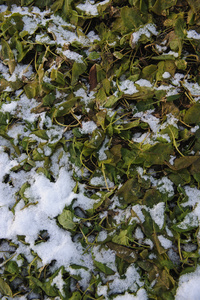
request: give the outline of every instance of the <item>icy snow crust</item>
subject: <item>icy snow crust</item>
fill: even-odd
[[[109,156],[110,139],[105,137],[97,152],[102,172],[90,178],[89,168],[80,168],[71,161],[70,152],[65,148],[73,139],[74,133],[71,129],[67,131],[66,127],[50,118],[47,111],[33,111],[39,104],[35,98],[28,98],[22,88],[12,91],[12,83],[18,80],[28,82],[34,79],[34,71],[31,65],[18,63],[12,74],[5,63],[0,62],[0,76],[10,84],[1,92],[12,93],[11,99],[6,96],[0,107],[0,112],[6,116],[7,136],[2,136],[0,142],[0,240],[0,253],[2,260],[12,259],[20,268],[26,259],[29,265],[37,259],[36,267],[42,269],[49,264],[51,273],[56,275],[51,278],[51,285],[57,288],[61,296],[53,299],[65,299],[65,272],[77,280],[82,289],[86,290],[90,284],[91,274],[95,274],[97,279],[97,296],[103,299],[130,300],[147,300],[148,296],[140,270],[135,263],[130,263],[122,277],[116,266],[116,252],[103,244],[106,240],[117,243],[116,235],[112,228],[107,231],[101,224],[97,238],[82,231],[91,227],[90,217],[86,218],[86,214],[99,208],[98,202],[107,190],[106,200],[117,188],[116,183],[105,177],[104,168],[106,162],[114,163],[113,157]],[[128,239],[136,246],[141,243],[148,252],[148,259],[156,259],[156,247],[151,237],[147,238],[142,230],[148,216],[158,231],[165,228],[167,235],[155,234],[157,243],[176,265],[179,261],[178,251],[173,241],[173,232],[167,227],[165,213],[168,205],[166,199],[173,199],[176,193],[173,182],[167,175],[159,178],[153,169],[148,172],[138,165],[134,173],[151,191],[155,191],[162,196],[163,200],[150,206],[141,204],[128,204],[124,210],[119,199],[115,194],[109,207],[109,213],[105,210],[99,214],[102,223],[112,217],[119,230],[118,235],[124,237],[122,245],[131,249]],[[94,41],[100,38],[91,30],[86,36],[82,33],[78,36],[75,27],[49,11],[42,12],[33,6],[32,12],[13,5],[11,11],[5,18],[11,17],[13,13],[20,13],[24,24],[22,33],[33,35],[32,43],[45,43],[47,47],[51,45],[56,45],[55,53],[68,62],[84,64],[84,56],[66,48],[73,42],[79,43],[84,47],[90,47]],[[174,142],[174,135],[181,128],[177,117],[170,111],[163,122],[153,109],[140,110],[132,108],[132,118],[138,120],[148,132],[139,131],[132,134],[129,142],[145,148],[157,144],[161,141],[167,145]],[[190,81],[190,76],[177,73],[173,76],[168,72],[163,72],[162,77],[166,84],[157,86],[154,82],[142,78],[135,80],[121,77],[117,83],[113,78],[111,83],[115,88],[114,97],[126,96],[135,98],[142,88],[164,92],[166,97],[177,95],[183,87],[190,93],[194,102],[198,103],[200,95],[200,85]],[[183,189],[187,199],[182,206],[192,209],[177,226],[180,230],[187,230],[188,226],[198,227],[200,223],[200,190],[186,185]],[[200,270],[198,266],[195,272],[181,275],[175,299],[199,299],[199,286]],[[81,231],[91,250],[87,252],[83,242],[69,230],[58,224],[58,217],[68,208],[78,212],[71,220]],[[99,116],[98,122],[84,119],[82,115],[76,115],[72,113],[80,129],[75,134],[91,138],[94,131],[104,124]],[[136,46],[144,35],[148,38],[159,35],[155,24],[147,24],[133,33],[131,43]],[[90,104],[96,97],[95,91],[89,91],[87,85],[74,91],[74,96],[84,103],[86,111],[90,112]],[[85,0],[84,4],[78,4],[77,8],[92,16],[98,16],[98,6],[110,2],[106,0],[96,4],[92,1]],[[114,119],[116,112],[105,106],[101,111],[108,113],[116,132],[124,129],[127,124],[122,118]],[[57,89],[55,93],[55,109],[64,109],[68,92]],[[59,67],[53,62],[43,76],[43,82],[52,84],[51,71]],[[89,197],[86,191],[86,184],[76,181],[84,175],[88,178],[90,189],[94,191],[95,197]],[[98,274],[95,262],[103,264],[115,274]],[[128,224],[134,227],[132,237],[126,237],[127,230],[121,229],[121,224]],[[178,53],[171,51],[164,53],[168,47],[156,45],[159,52],[178,57]],[[199,35],[193,29],[187,32],[188,39],[200,39]],[[177,156],[171,155],[167,164],[173,166]],[[199,125],[189,128],[194,135],[199,129]],[[13,125],[9,123],[12,117],[20,122]],[[46,27],[48,32],[37,31],[40,26]],[[0,11],[5,12],[8,6],[0,5]],[[45,130],[46,136],[38,134],[37,130]],[[71,282],[71,292],[76,291],[76,286]],[[194,248],[189,246],[184,248],[187,253]],[[29,154],[33,153],[38,159],[32,160]],[[26,296],[21,296],[15,299],[27,299]],[[1,274],[5,271],[3,261]],[[28,170],[22,168],[24,162]],[[12,241],[12,246],[8,245],[8,241]],[[47,32],[54,38],[50,39]],[[50,166],[47,173],[46,165]],[[95,240],[100,244],[93,244]],[[117,178],[119,183],[122,178]]]

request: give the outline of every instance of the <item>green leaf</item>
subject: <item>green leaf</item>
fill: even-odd
[[[118,190],[117,194],[121,203],[134,203],[138,201],[138,197],[139,199],[142,195],[140,191],[140,186],[137,181],[133,178],[132,178],[128,180],[127,180],[123,186]]]
[[[19,273],[19,269],[18,264],[14,261],[10,261],[6,264],[6,268],[7,272],[8,272],[12,274],[18,274]]]
[[[182,232],[187,232],[192,230],[198,227],[199,223],[198,224],[198,219],[197,215],[196,215],[192,212],[190,213],[188,213],[183,220],[183,221],[180,222],[176,224],[172,225],[172,227],[171,228],[176,231],[181,233]]]
[[[3,32],[10,35],[10,36],[14,36],[14,35],[16,32],[17,31],[21,32],[22,31],[24,26],[24,22],[22,20],[22,15],[18,13],[13,13],[10,17],[6,18],[4,22],[2,23],[1,28]]]
[[[1,43],[2,47],[1,50],[1,54],[3,58],[4,63],[8,65],[9,66],[9,70],[11,74],[14,72],[16,65],[16,64],[15,60],[14,55],[8,43],[3,39],[1,39]]]
[[[56,109],[54,113],[54,117],[61,117],[67,115],[75,104],[76,104],[79,98],[75,97],[65,102],[60,104]]]
[[[92,152],[100,147],[105,138],[105,134],[103,130],[98,128],[93,131],[93,132],[90,140],[85,142],[84,145],[82,152],[83,155],[86,156],[90,155]]]
[[[99,270],[107,275],[114,275],[115,273],[113,270],[104,264],[95,260],[93,260],[94,264]]]
[[[177,19],[175,25],[175,33],[178,37],[183,38],[185,37],[185,30],[184,30],[186,26],[186,25],[183,18],[181,18],[181,17]]]
[[[116,51],[112,54],[118,59],[122,59],[123,58],[123,54],[120,52]]]
[[[78,80],[80,75],[84,73],[86,70],[86,64],[84,63],[80,63],[75,61],[72,68],[72,75],[71,84],[74,85]]]
[[[184,118],[184,122],[188,124],[196,124],[200,122],[200,103],[196,103],[188,109],[185,114]]]
[[[7,111],[6,113],[0,112],[0,125],[8,125],[11,119],[11,117],[9,113]]]
[[[164,0],[156,0],[156,2],[155,3],[151,9],[153,12],[159,15],[162,15],[165,10],[168,9],[176,4],[177,0],[168,0],[162,1]]]
[[[51,7],[52,11],[56,12],[57,11],[61,9],[62,9],[64,1],[65,0],[59,0],[55,1]]]
[[[100,57],[100,53],[95,51],[93,51],[89,54],[88,59],[93,60],[99,59]]]
[[[49,138],[46,132],[46,130],[42,129],[44,130],[41,129],[39,130],[33,131],[32,133],[37,136],[41,138],[41,139],[48,140]]]
[[[125,28],[125,32],[130,32],[142,25],[144,24],[144,21],[139,10],[135,8],[131,8],[127,6],[123,6],[121,10],[121,17],[123,24]]]
[[[12,293],[12,291],[8,284],[0,277],[0,293],[3,295],[11,297],[13,296]]]
[[[16,48],[18,52],[17,59],[18,62],[21,62],[28,52],[33,48],[32,45],[28,46],[26,46],[24,47],[23,43],[18,40],[16,40]]]
[[[195,14],[199,12],[200,10],[200,4],[199,0],[187,0],[187,1],[189,5],[192,9]]]
[[[107,108],[109,108],[113,107],[116,102],[117,104],[117,102],[120,98],[121,97],[117,97],[113,95],[112,95],[108,97],[104,106]]]
[[[113,241],[114,243],[126,246],[130,245],[129,244],[129,240],[127,236],[127,230],[120,230],[120,233],[115,235],[112,239],[112,243]]]
[[[74,222],[73,221],[74,214],[69,210],[64,209],[62,213],[58,217],[58,221],[62,227],[68,230],[73,230],[76,226]]]
[[[81,293],[77,291],[76,292],[75,291],[69,299],[70,300],[81,300],[82,298]]]
[[[157,66],[152,64],[150,65],[149,65],[143,68],[142,71],[141,77],[150,81],[153,81],[155,77],[157,69]]]
[[[63,74],[59,71],[55,69],[52,69],[50,76],[51,79],[57,83],[63,86],[65,85],[65,79]]]
[[[110,87],[110,82],[106,77],[102,82],[104,89],[107,95],[109,94],[111,86]]]
[[[148,189],[146,192],[142,201],[142,204],[147,206],[151,208],[153,208],[153,206],[159,203],[164,201],[165,199],[163,198],[165,198],[162,193],[161,193],[156,189]]]
[[[34,82],[26,84],[24,87],[24,89],[26,96],[30,99],[37,97],[39,93],[40,89],[39,85],[37,81],[34,81]]]
[[[137,120],[123,124],[117,125],[114,127],[114,130],[118,132],[119,133],[121,131],[125,131],[138,126],[140,124],[140,120],[139,119]]]
[[[36,278],[32,276],[28,276],[29,281],[30,279],[30,284],[34,286],[39,287],[49,296],[51,297],[55,297],[59,295],[58,294],[57,290],[53,287],[51,283],[52,283],[52,280],[46,281],[48,282],[43,282]]]
[[[188,167],[194,163],[199,159],[199,156],[183,156],[185,157],[181,157],[174,160],[174,167],[177,171],[178,170],[184,169]]]
[[[35,161],[43,161],[44,159],[44,154],[42,149],[40,148],[35,148],[32,153],[32,159]]]
[[[168,175],[169,179],[177,186],[181,185],[182,186],[189,183],[191,179],[191,177],[189,171],[186,169],[184,169],[179,171]]]
[[[64,0],[63,14],[66,16],[70,15],[72,9],[71,8],[71,4],[73,0]]]
[[[21,187],[19,191],[19,194],[21,198],[26,202],[24,203],[28,203],[29,201],[27,197],[26,198],[25,193],[26,189],[30,187],[30,183],[29,182],[25,182]]]
[[[154,164],[162,165],[165,161],[169,161],[170,157],[170,153],[171,155],[173,152],[173,147],[171,144],[159,143],[151,147],[140,156],[143,158],[144,158],[144,163],[146,166],[150,166]]]
[[[175,61],[175,63],[178,69],[182,70],[186,70],[187,68],[187,62],[183,59],[179,59]]]

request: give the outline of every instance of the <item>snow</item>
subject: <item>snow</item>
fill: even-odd
[[[199,34],[194,30],[191,30],[187,31],[187,38],[192,39],[200,39],[200,34]]]
[[[111,182],[107,177],[105,182],[105,178],[102,176],[103,177],[99,177],[95,176],[97,177],[92,177],[91,181],[90,179],[90,184],[93,186],[109,186],[107,187],[112,188],[114,187],[114,183],[112,182]]]
[[[156,35],[158,34],[158,31],[156,30],[156,26],[157,25],[149,23],[151,24],[146,24],[146,25],[142,27],[137,31],[132,34],[132,41],[131,41],[133,46],[138,43],[139,40],[142,35],[144,35],[148,37],[149,39],[153,33],[153,35]]]
[[[151,129],[154,133],[156,133],[158,129],[158,125],[160,121],[159,119],[152,115],[152,112],[154,112],[154,110],[147,110],[146,112],[138,113],[135,114],[134,117],[140,117],[142,122],[148,123]]]
[[[194,272],[185,274],[180,277],[179,281],[179,285],[177,291],[176,290],[175,300],[199,300],[200,290],[199,280],[200,276],[200,266],[197,266],[196,270]]]
[[[172,247],[172,241],[168,239],[161,235],[159,235],[158,238],[160,242],[162,247],[166,249],[168,249]]]
[[[129,290],[132,292],[136,292],[138,288],[138,286],[141,287],[144,285],[140,279],[139,273],[138,273],[136,268],[135,268],[134,264],[131,264],[127,269],[125,275],[124,273],[125,277],[124,279],[121,279],[118,273],[114,273],[116,274],[112,276],[114,280],[109,284],[110,289],[109,294],[116,293],[121,293],[126,291]]]
[[[168,72],[164,72],[162,76],[164,79],[167,79],[171,77],[171,74]]]
[[[162,53],[165,55],[171,55],[175,57],[176,58],[180,55],[176,52],[170,50],[168,53]]]
[[[101,248],[100,246],[95,246],[94,248],[93,246],[92,252],[94,256],[96,261],[100,262],[105,264],[112,269],[114,270],[112,271],[116,271],[116,267],[114,262],[115,260],[115,251],[112,250],[108,248],[108,249]]]
[[[142,223],[145,222],[145,218],[143,213],[142,210],[143,206],[142,206],[138,204],[137,204],[133,206],[132,207],[133,212],[136,214],[136,220],[137,220]]]
[[[137,227],[134,234],[135,238],[139,240],[139,239],[143,239],[144,237],[144,235],[141,229],[139,228],[141,227]]]
[[[119,86],[120,86],[120,90],[124,92],[125,94],[129,94],[130,95],[135,93],[138,92],[137,88],[135,87],[134,82],[133,82],[129,80],[125,80],[121,82]]]
[[[33,34],[37,29],[38,25],[37,21],[25,15],[25,16],[22,17],[22,20],[24,23],[23,31],[27,31],[29,34]]]
[[[87,34],[87,36],[90,40],[91,43],[95,41],[96,40],[100,40],[99,36],[96,34],[95,33],[93,30],[91,31]]]
[[[194,133],[199,129],[199,126],[197,124],[195,127],[191,128],[191,132]]]
[[[184,74],[179,73],[175,73],[173,78],[172,81],[173,85],[178,86],[180,86],[180,83],[184,77]]]
[[[2,13],[6,11],[7,9],[7,5],[0,5],[0,13]]]
[[[61,269],[56,277],[55,276],[52,282],[52,285],[54,285],[54,283],[64,297],[65,293],[63,293],[63,288],[66,283],[64,281],[62,277],[62,272]]]
[[[114,298],[116,300],[147,300],[148,298],[147,294],[145,289],[141,288],[142,289],[139,289],[135,297],[134,295],[133,295],[127,292],[123,295],[120,295]]]
[[[155,205],[154,205],[152,209],[149,209],[150,213],[151,216],[154,221],[158,226],[161,229],[163,227],[164,223],[164,217],[165,207],[165,203],[163,202],[161,202],[159,203]]]
[[[191,212],[187,214],[182,222],[177,225],[177,227],[183,230],[186,230],[191,227],[198,227],[199,224],[197,215],[193,212]]]
[[[166,177],[161,177],[163,178],[156,180],[158,179],[156,179],[151,176],[150,179],[152,183],[153,186],[157,188],[160,192],[166,194],[164,193],[168,194],[169,197],[173,196],[174,194],[173,182],[169,179]]]
[[[168,50],[167,49],[167,47],[165,46],[161,46],[157,44],[155,46],[158,51],[161,52]]]
[[[105,241],[107,237],[107,232],[105,230],[101,230],[103,231],[100,231],[98,235],[98,239],[96,239],[100,242]]]
[[[152,86],[151,82],[145,79],[140,79],[135,82],[135,83],[139,85],[139,86],[152,87]]]
[[[18,79],[22,79],[22,76],[24,76],[28,79],[30,78],[33,73],[32,68],[32,66],[28,65],[24,65],[18,64],[15,68],[13,73],[11,74],[13,75],[10,75],[6,72],[3,74],[5,79],[9,81],[14,82]]]
[[[78,62],[79,63],[83,63],[83,56],[73,51],[69,50],[64,50],[66,51],[58,51],[61,53],[66,57],[71,60],[74,60]]]
[[[93,132],[97,127],[97,125],[93,122],[95,121],[90,121],[84,122],[83,120],[82,125],[82,127],[80,131],[81,133],[86,134],[92,134]]]
[[[98,152],[99,156],[99,160],[102,161],[107,159],[107,154],[106,156],[105,150],[108,150],[109,149],[107,145],[109,141],[110,140],[106,137],[101,147]]]
[[[17,102],[14,102],[14,101],[10,103],[3,103],[1,108],[2,112],[14,112],[15,111],[17,106]]]
[[[183,83],[183,86],[190,91],[191,95],[194,96],[200,96],[200,87],[198,83],[189,82],[185,80]]]
[[[98,5],[103,5],[109,2],[111,0],[106,0],[102,1],[99,3],[95,4],[95,1],[93,0],[86,0],[84,4],[78,4],[77,7],[78,8],[83,11],[87,14],[95,16],[98,15]]]
[[[155,111],[153,110],[148,110],[144,112],[138,112],[134,114],[134,117],[139,118],[144,122],[149,124],[150,128],[153,133],[152,135],[148,132],[141,134],[140,132],[136,132],[133,136],[132,140],[135,142],[140,143],[153,145],[155,144],[161,139],[168,143],[172,142],[168,134],[161,134],[160,131],[166,128],[167,128],[167,126],[171,125],[177,128],[177,125],[178,119],[174,117],[171,113],[166,115],[167,119],[164,123],[160,124],[160,119],[151,114]]]

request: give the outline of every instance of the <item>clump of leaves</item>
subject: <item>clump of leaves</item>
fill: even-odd
[[[174,298],[180,275],[199,264],[198,216],[188,200],[187,187],[199,187],[200,178],[199,165],[200,137],[199,88],[199,14],[200,7],[197,1],[126,1],[111,0],[104,3],[93,3],[91,12],[84,11],[83,1],[52,0],[40,1],[1,1],[0,4],[8,4],[8,10],[2,9],[0,16],[1,48],[0,55],[4,69],[0,75],[0,134],[4,142],[2,151],[12,158],[24,157],[8,171],[2,182],[12,188],[15,184],[11,174],[23,171],[28,175],[32,172],[42,173],[50,182],[54,182],[57,175],[52,167],[55,161],[59,167],[65,152],[69,154],[68,167],[75,181],[74,194],[78,194],[84,186],[84,195],[94,200],[93,206],[85,210],[75,205],[76,198],[56,218],[57,226],[69,232],[73,239],[80,242],[86,253],[92,252],[93,269],[87,289],[80,286],[85,272],[90,272],[86,267],[74,265],[54,270],[53,265],[41,266],[40,257],[35,253],[32,261],[28,262],[22,253],[16,257],[7,255],[1,260],[4,267],[0,284],[0,294],[14,298],[33,291],[40,297],[46,295],[51,298],[72,299],[103,299],[99,287],[106,284],[110,298],[117,295],[112,288],[115,273],[123,281],[128,267],[136,265],[150,299]],[[29,177],[15,193],[16,202],[10,208],[14,215],[18,202],[23,201],[23,209],[30,205],[38,205],[27,195],[32,182]],[[114,253],[115,259],[112,265],[99,261],[95,256],[96,246],[101,252]],[[39,233],[36,243],[45,243],[48,239],[48,232],[44,231]],[[17,137],[11,133],[16,127],[24,127]],[[44,18],[39,16],[42,11],[31,13],[35,5],[43,10]],[[28,246],[24,236],[18,236],[18,242]],[[23,11],[15,13],[13,4],[23,7]],[[34,116],[30,118],[23,113],[23,106]],[[62,289],[56,282],[57,275],[63,282]],[[34,25],[27,30],[27,20]],[[94,126],[92,130],[86,128],[88,123]],[[129,293],[137,292],[129,286]],[[193,30],[197,31],[194,37],[190,35]],[[9,109],[9,105],[13,105],[14,109]],[[51,7],[52,11],[44,11]],[[190,248],[186,247],[189,240]],[[22,281],[24,288],[20,288]]]

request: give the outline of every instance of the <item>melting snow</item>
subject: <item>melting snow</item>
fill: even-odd
[[[144,35],[148,37],[149,38],[150,38],[152,34],[157,36],[158,32],[156,29],[156,25],[154,24],[146,24],[146,25],[142,27],[137,31],[132,34],[132,45],[133,45],[137,44],[141,36]]]

